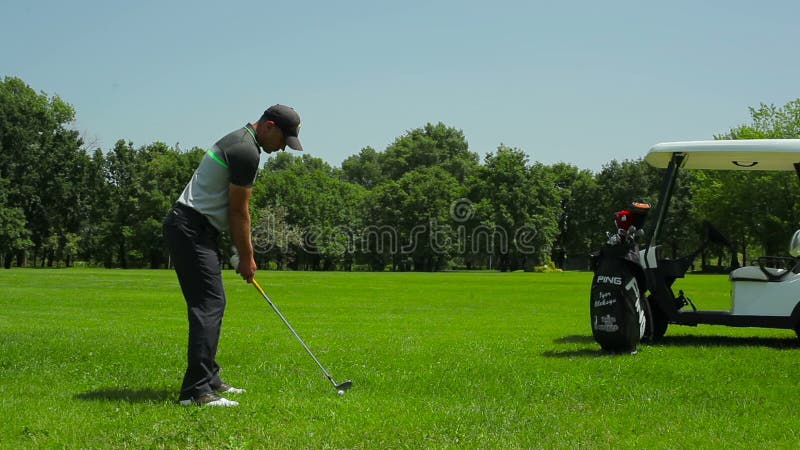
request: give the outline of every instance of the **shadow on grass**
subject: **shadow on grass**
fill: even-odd
[[[612,356],[615,354],[604,351],[599,348],[580,348],[582,349],[562,350],[549,350],[542,353],[544,357],[561,358],[586,357]],[[562,344],[580,344],[595,343],[592,335],[569,335],[560,338],[554,339],[553,343]]]
[[[164,389],[149,389],[105,388],[77,394],[76,399],[88,401],[105,401],[135,403],[142,403],[163,402],[176,399],[175,393]]]
[[[648,342],[644,344],[648,346],[683,347],[764,347],[781,350],[800,349],[800,341],[796,338],[778,338],[758,337],[724,336],[684,336],[666,336],[655,342]]]
[[[682,336],[666,336],[655,342],[646,341],[639,344],[639,348],[644,347],[763,347],[780,350],[791,350],[800,349],[800,339],[794,338],[725,336],[698,336],[684,335]],[[567,350],[549,350],[542,353],[544,357],[586,357],[609,356],[628,356],[629,352],[611,353],[596,347]],[[569,335],[553,340],[558,344],[596,344],[592,335]]]

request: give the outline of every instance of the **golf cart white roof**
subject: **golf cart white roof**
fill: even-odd
[[[659,143],[652,147],[646,156],[645,161],[656,168],[666,168],[671,160],[673,153],[681,153],[686,155],[682,168],[690,169],[731,170],[770,170],[795,171],[794,163],[800,163],[800,139],[760,139],[758,140],[723,140],[676,142]]]

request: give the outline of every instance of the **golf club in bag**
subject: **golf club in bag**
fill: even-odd
[[[604,350],[614,352],[636,352],[637,345],[644,336],[647,320],[647,303],[640,288],[646,286],[639,258],[639,251],[637,239],[643,235],[642,227],[649,209],[649,204],[635,202],[630,209],[620,211],[615,214],[616,233],[607,233],[608,239],[599,251],[591,255],[592,267],[594,274],[590,298],[590,314],[593,337]]]

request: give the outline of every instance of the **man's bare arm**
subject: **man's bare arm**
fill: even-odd
[[[251,220],[249,210],[249,204],[252,188],[229,184],[229,226],[232,240],[239,254],[240,260],[237,270],[244,280],[250,283],[255,275],[256,267],[251,239]]]

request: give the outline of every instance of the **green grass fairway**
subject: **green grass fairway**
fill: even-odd
[[[180,407],[176,402],[185,362],[186,325],[185,308],[173,271],[65,270],[0,270],[0,447],[5,448],[695,448],[800,448],[800,344],[792,331],[717,327],[670,327],[662,344],[641,347],[638,355],[603,355],[591,337],[588,312],[590,273],[440,273],[436,274],[259,272],[258,280],[337,381],[352,379],[355,385],[343,398],[336,395],[329,382],[256,290],[226,271],[228,304],[218,358],[225,380],[248,389],[235,409]],[[728,283],[724,276],[689,276],[681,285],[700,307],[707,309],[727,308]]]

